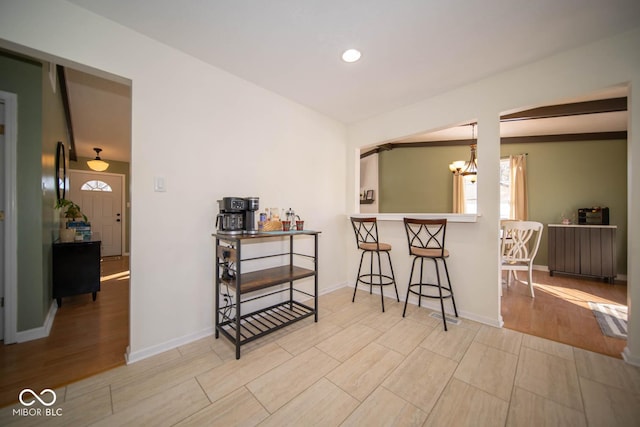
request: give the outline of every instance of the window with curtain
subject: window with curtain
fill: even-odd
[[[526,170],[526,154],[509,156],[500,160],[500,219],[528,220],[528,200]]]
[[[510,163],[509,158],[501,158],[500,161],[500,219],[510,219],[511,194],[510,185],[511,181],[510,176]]]
[[[464,213],[465,205],[465,201],[464,180],[462,175],[458,173],[453,173],[453,213]]]
[[[473,214],[477,213],[477,189],[476,176],[474,175],[464,176],[458,173],[453,173],[453,213],[460,213]]]
[[[475,180],[475,176],[463,176],[464,194],[464,213],[473,214],[477,214],[477,184]]]

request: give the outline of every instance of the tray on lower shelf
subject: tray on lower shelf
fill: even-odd
[[[240,344],[246,343],[281,328],[310,316],[314,315],[314,310],[310,307],[295,301],[286,301],[267,308],[241,316],[240,335]],[[236,324],[234,319],[219,323],[218,330],[233,342],[235,342],[236,336]]]

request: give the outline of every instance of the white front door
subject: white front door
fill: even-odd
[[[79,205],[82,211],[88,218],[93,233],[99,233],[99,237],[102,243],[102,256],[116,256],[122,254],[122,226],[124,219],[122,205],[123,183],[124,179],[123,175],[105,173],[71,170],[69,174],[69,194],[67,198]]]

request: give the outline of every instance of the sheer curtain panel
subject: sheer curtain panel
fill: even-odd
[[[464,181],[464,177],[459,173],[453,173],[453,213],[465,213],[465,204]]]
[[[528,218],[528,198],[527,189],[526,166],[526,154],[516,155],[510,156],[510,164],[511,182],[510,189],[511,193],[510,202],[510,219],[526,221]]]

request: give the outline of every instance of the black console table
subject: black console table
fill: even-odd
[[[245,344],[307,317],[313,316],[316,323],[318,319],[318,231],[291,231],[263,232],[256,234],[232,234],[214,233],[216,247],[215,280],[215,339],[220,333],[234,343],[236,351],[236,359],[240,359],[240,347]],[[267,242],[269,237],[273,240],[288,238],[288,248],[286,252],[273,253],[245,258],[242,257],[242,246],[248,243]],[[281,293],[289,294],[279,302],[262,308],[249,310],[246,314],[242,311],[243,304]],[[313,236],[313,254],[294,253],[294,239],[303,236]],[[276,266],[243,273],[241,265],[251,261],[264,263],[268,259],[276,260]],[[313,293],[294,287],[295,280],[314,277],[314,286]],[[295,300],[293,295],[313,298],[313,306]],[[272,288],[270,292],[257,295],[253,292]],[[304,268],[298,265],[305,261],[312,268]]]
[[[94,302],[100,289],[100,275],[101,241],[96,241],[81,241],[65,243],[53,243],[53,296],[57,301],[58,307],[61,307],[62,301],[62,297],[72,296],[87,293],[91,293]]]

